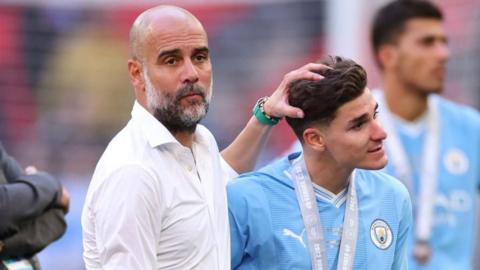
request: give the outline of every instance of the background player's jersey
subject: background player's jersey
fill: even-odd
[[[306,233],[293,183],[283,172],[289,168],[290,162],[286,157],[256,172],[243,175],[229,184],[227,189],[228,197],[232,253],[232,269],[311,269],[311,264]],[[407,234],[411,224],[411,206],[407,190],[399,181],[380,172],[357,170],[355,183],[359,204],[359,224],[354,269],[406,269],[406,256],[405,249]],[[326,243],[326,251],[329,269],[336,269],[337,264],[345,210],[345,190],[336,195],[317,186],[314,188]],[[290,159],[297,157],[299,153],[290,155]]]
[[[438,106],[440,118],[439,154],[437,162],[438,166],[438,177],[434,208],[433,228],[430,240],[433,250],[433,256],[428,264],[423,267],[419,266],[409,251],[409,269],[472,269],[472,259],[474,249],[475,229],[475,201],[480,179],[480,114],[468,107],[455,104],[439,96],[430,96],[435,99]],[[415,203],[420,189],[419,181],[421,153],[425,139],[426,123],[418,123],[412,130],[412,124],[408,124],[398,119],[393,118],[394,126],[408,157],[413,174],[412,193],[412,199]],[[390,162],[384,170],[395,177],[395,170]],[[413,249],[414,235],[413,229],[409,241],[409,250]],[[387,155],[393,155],[396,153],[389,153],[387,147]],[[384,108],[380,108],[380,115]],[[417,209],[416,204],[413,209]]]

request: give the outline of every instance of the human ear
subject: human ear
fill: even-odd
[[[309,146],[312,149],[316,151],[323,152],[325,149],[325,138],[323,133],[320,129],[311,127],[313,128],[308,128],[304,130],[303,135],[304,144]]]
[[[377,55],[380,63],[382,67],[386,70],[390,69],[396,65],[398,52],[397,54],[397,48],[393,45],[384,45],[379,48]]]
[[[129,59],[128,62],[128,72],[130,80],[135,90],[136,94],[137,94],[145,92],[145,84],[143,75],[143,71],[142,64],[136,59]]]

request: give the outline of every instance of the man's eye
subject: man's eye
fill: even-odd
[[[165,63],[169,65],[175,65],[177,62],[177,60],[173,58],[170,58],[166,60]]]
[[[355,124],[350,128],[353,130],[358,130],[362,128],[365,122],[359,122]]]
[[[421,40],[421,44],[425,46],[432,46],[435,42],[435,38],[433,37],[427,37]]]
[[[199,54],[201,55],[196,55],[194,59],[198,62],[202,62],[206,60],[207,60],[207,56],[205,55]]]

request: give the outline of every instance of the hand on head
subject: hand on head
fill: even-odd
[[[304,114],[302,110],[298,108],[290,106],[288,103],[288,90],[291,83],[297,80],[303,79],[312,80],[319,80],[324,77],[316,72],[322,70],[330,68],[324,65],[316,63],[310,63],[301,67],[286,74],[278,87],[269,98],[266,102],[264,106],[265,112],[268,115],[279,118],[285,117],[298,118],[303,118]]]

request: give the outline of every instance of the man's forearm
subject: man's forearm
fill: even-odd
[[[323,78],[317,71],[322,69],[329,68],[321,64],[311,63],[286,74],[277,89],[269,97],[264,99],[262,113],[265,117],[278,119],[271,123],[267,120],[266,123],[261,123],[255,116],[251,117],[246,126],[233,142],[225,149],[221,153],[224,159],[236,172],[241,173],[251,171],[254,167],[257,159],[271,131],[271,127],[279,121],[277,120],[284,117],[301,118],[305,115],[301,109],[293,107],[288,104],[288,87],[293,81],[301,79],[314,80],[319,80]]]
[[[56,203],[61,195],[61,185],[46,173],[41,173],[34,175],[26,175],[12,183],[0,185],[0,235],[4,233],[12,224],[16,224],[24,220],[38,216],[48,208],[53,207]]]
[[[22,168],[18,162],[7,153],[1,144],[0,145],[0,169],[3,173],[7,182],[13,182],[14,179],[16,179],[21,176],[24,172]]]
[[[266,142],[271,132],[271,126],[266,125],[261,123],[252,116],[245,127],[230,145],[221,152],[222,156],[229,165],[238,173],[244,173],[253,170],[258,157]]]
[[[60,238],[66,230],[66,225],[64,213],[61,209],[50,209],[33,219],[30,219],[22,223],[17,226],[18,232],[7,238],[2,240],[4,244],[4,249],[0,251],[0,259],[5,259],[11,257],[30,257],[39,252],[49,244]]]

